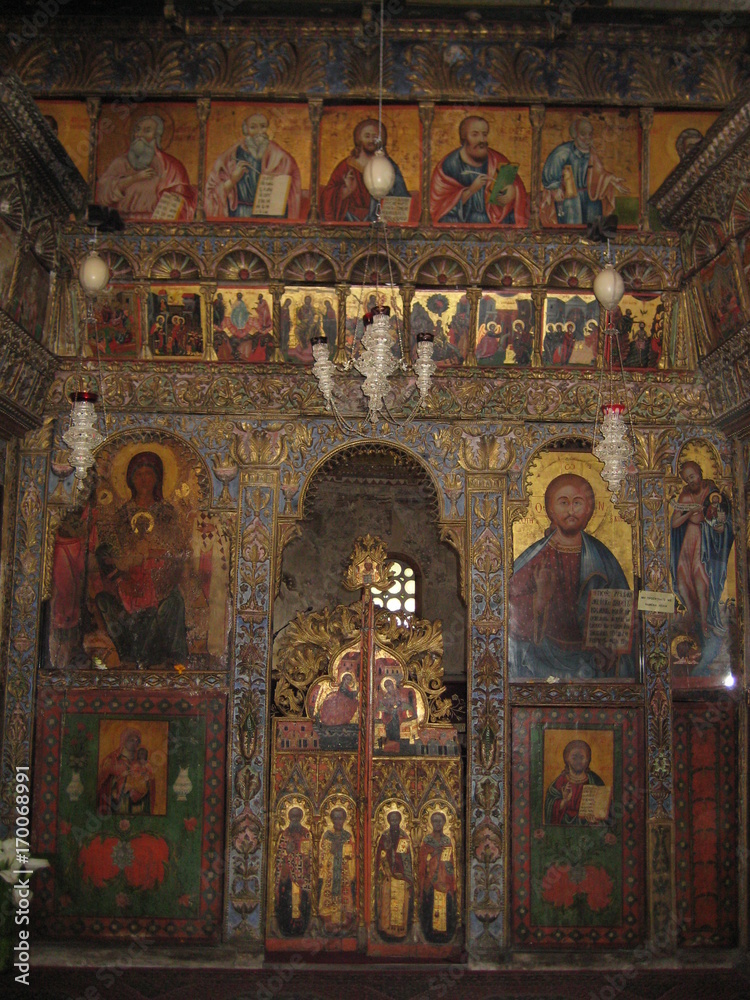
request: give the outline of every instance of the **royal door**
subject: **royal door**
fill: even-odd
[[[276,648],[271,768],[270,837],[266,947],[270,952],[359,952],[375,956],[456,958],[462,943],[462,826],[460,753],[456,730],[448,722],[451,704],[442,682],[442,623],[411,619],[403,622],[374,605],[369,587],[388,587],[386,545],[368,536],[357,540],[345,584],[363,594],[360,603],[298,615],[285,629]]]

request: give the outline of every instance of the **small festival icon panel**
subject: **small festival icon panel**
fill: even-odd
[[[461,868],[461,762],[456,728],[448,720],[449,706],[442,700],[442,623],[413,618],[407,623],[373,603],[369,588],[388,586],[384,543],[368,537],[357,541],[345,582],[348,589],[364,590],[364,599],[356,604],[297,615],[281,633],[274,649],[274,716],[271,767],[269,901],[265,946],[269,952],[365,952],[370,955],[435,958],[458,957],[462,941]]]

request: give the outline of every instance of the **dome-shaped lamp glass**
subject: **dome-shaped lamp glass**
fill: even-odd
[[[79,272],[79,280],[85,294],[94,294],[100,291],[107,285],[110,276],[109,267],[96,251],[92,250],[82,262]]]
[[[364,169],[363,178],[365,186],[373,198],[380,199],[388,195],[395,183],[395,170],[393,164],[382,149],[378,149],[369,159]]]
[[[621,301],[624,293],[624,283],[621,276],[612,265],[608,265],[595,277],[593,285],[594,294],[601,305],[609,312],[613,312]]]

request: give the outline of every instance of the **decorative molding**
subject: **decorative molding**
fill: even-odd
[[[471,92],[476,102],[591,103],[661,107],[722,107],[750,81],[747,57],[747,29],[736,27],[709,41],[701,21],[692,29],[668,24],[631,27],[621,24],[572,23],[563,35],[552,34],[546,22],[493,23],[491,28],[459,21],[420,21],[402,17],[391,19],[384,31],[387,97],[456,100]],[[315,96],[364,100],[373,98],[373,57],[362,37],[358,19],[258,18],[233,24],[191,17],[189,32],[176,36],[164,21],[110,21],[88,18],[85,32],[62,13],[47,32],[5,57],[34,95],[123,94],[145,99],[162,95],[196,96],[298,97]],[[142,80],[152,81],[144,94]]]

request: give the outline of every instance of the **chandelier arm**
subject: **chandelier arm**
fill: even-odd
[[[396,326],[396,332],[399,349],[402,361],[408,368],[410,361],[407,357],[403,335],[402,325],[399,321],[398,312],[394,287],[393,273],[387,234],[387,223],[383,219],[383,228],[385,252],[389,271],[389,280],[391,291],[391,296]]]
[[[384,63],[384,0],[381,0],[380,21],[379,69],[378,108],[378,148],[382,148],[382,105],[383,85]]]

